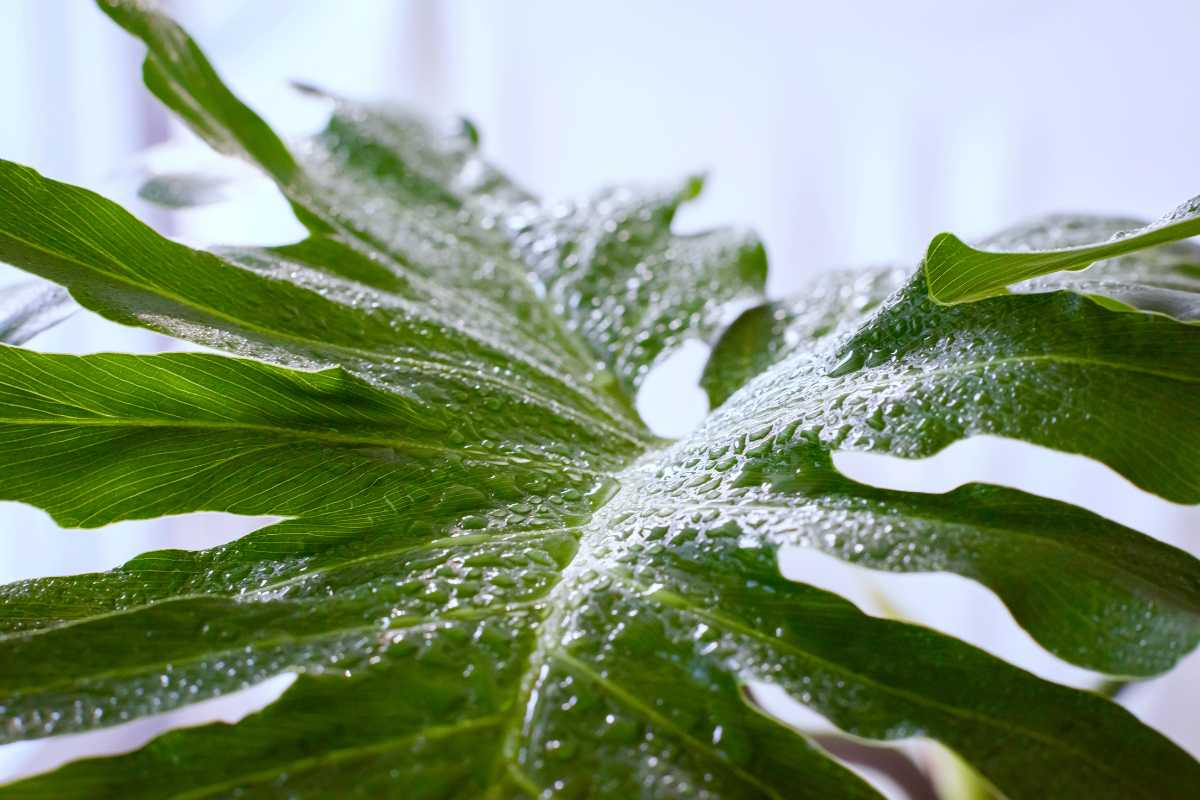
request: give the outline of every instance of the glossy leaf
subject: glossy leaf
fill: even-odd
[[[868,617],[837,596],[782,578],[775,559],[781,544],[803,543],[877,569],[955,571],[989,585],[1042,644],[1080,665],[1138,676],[1165,670],[1200,637],[1200,565],[1188,555],[1078,509],[1010,490],[974,485],[943,495],[883,491],[852,482],[834,471],[829,450],[849,443],[914,455],[994,423],[999,431],[1095,455],[1165,494],[1193,491],[1192,447],[1178,457],[1183,477],[1142,465],[1161,441],[1113,439],[1104,450],[1075,418],[1046,421],[1036,397],[1051,375],[1027,371],[1037,339],[1009,330],[1023,317],[1055,327],[1048,352],[1074,353],[1081,369],[1151,363],[1164,381],[1146,403],[1170,412],[1192,374],[1196,328],[1156,316],[1118,313],[1064,292],[945,308],[932,304],[920,276],[880,305],[899,275],[867,278],[867,301],[832,282],[798,327],[759,326],[797,339],[761,357],[747,334],[720,384],[777,361],[736,393],[694,434],[672,445],[649,435],[632,410],[632,393],[648,367],[686,337],[710,333],[726,302],[761,286],[762,249],[744,233],[671,234],[673,210],[696,190],[603,193],[589,202],[545,206],[478,159],[473,127],[441,135],[411,115],[341,104],[327,131],[294,155],[221,85],[193,42],[164,16],[128,0],[103,7],[148,43],[147,82],[218,148],[250,158],[276,179],[313,235],[296,245],[201,252],[167,241],[104,198],[0,163],[0,257],[61,284],[97,313],[225,350],[233,356],[200,354],[57,356],[0,346],[0,497],[34,503],[70,527],[210,509],[282,520],[212,551],[151,551],[108,573],[26,581],[0,588],[0,702],[8,741],[95,729],[244,688],[283,671],[300,675],[279,701],[241,723],[170,732],[133,754],[86,761],[4,788],[11,797],[272,795],[331,796],[871,797],[873,790],[746,700],[748,682],[772,681],[849,733],[887,741],[923,735],[947,743],[1008,797],[1190,797],[1200,785],[1200,764],[1107,699],[1045,682],[958,641],[920,627]],[[989,334],[1015,367],[997,403],[978,398],[974,339]],[[1095,366],[1088,360],[1110,333],[1126,342]],[[913,397],[914,415],[876,413],[904,393]],[[1175,442],[1196,434],[1186,419],[1170,428]],[[1103,424],[1125,413],[1093,402]]]
[[[978,248],[968,245],[951,233],[938,234],[931,242],[925,255],[924,269],[931,297],[943,305],[968,302],[1002,294],[1009,285],[1065,270],[1081,270],[1100,260],[1114,258],[1200,234],[1200,196],[1183,204],[1157,221],[1137,228],[1114,231],[1106,238],[1099,236],[1077,237],[1080,231],[1107,233],[1102,226],[1077,228],[1060,232],[1049,226],[1044,242],[1027,236],[1014,241],[983,242]]]
[[[6,589],[3,686],[10,738],[85,729],[229,691],[289,668],[313,674],[319,706],[304,687],[246,728],[225,733],[223,747],[240,753],[243,734],[254,747],[219,780],[183,755],[212,746],[208,731],[174,733],[146,753],[67,769],[28,791],[63,796],[187,787],[198,792],[264,784],[297,793],[360,769],[363,787],[401,787],[414,778],[455,789],[485,783],[504,793],[564,784],[619,796],[639,786],[663,794],[682,784],[720,796],[792,794],[799,769],[814,796],[828,796],[837,773],[797,739],[788,747],[738,698],[737,682],[776,680],[850,732],[879,739],[926,734],[949,743],[1013,796],[1034,796],[1048,786],[1092,796],[1146,786],[1166,797],[1194,764],[1107,701],[1039,681],[955,641],[909,625],[870,619],[831,595],[783,580],[775,566],[774,545],[800,530],[823,531],[813,511],[762,520],[772,499],[810,497],[839,517],[855,510],[856,493],[884,504],[902,525],[937,511],[950,518],[964,503],[867,490],[801,461],[815,449],[784,431],[762,435],[754,414],[717,416],[705,431],[613,476],[621,489],[564,486],[558,471],[505,463],[507,482],[491,485],[471,472],[496,468],[464,446],[458,459],[396,444],[391,425],[399,409],[393,397],[336,373],[303,373],[210,355],[48,357],[6,348],[7,375],[29,376],[8,389],[0,406],[27,415],[5,424],[5,491],[38,501],[65,521],[78,504],[133,516],[205,508],[295,516],[214,552],[152,552],[107,575],[32,581]],[[379,709],[344,721],[347,733],[314,739],[305,718],[361,704]],[[467,735],[449,777],[440,756],[413,764],[411,748]],[[973,490],[1017,518],[1022,499],[1040,514],[1042,501],[1003,490]],[[1078,753],[1121,741],[1106,770]],[[1011,763],[995,757],[997,736],[1028,756]],[[1092,519],[1092,535],[1119,537],[1122,531]],[[1074,527],[1087,515],[1060,507],[1062,521]],[[1161,547],[1160,571],[1183,556]],[[1053,597],[1034,580],[1024,589],[1044,601]],[[57,385],[70,392],[74,406],[46,392]],[[81,403],[77,384],[104,387]],[[992,526],[1004,517],[985,509],[975,512]],[[1160,777],[1162,761],[1174,765],[1170,784]],[[541,479],[537,496],[519,488]]]
[[[757,239],[745,232],[724,229],[681,237],[669,231],[678,205],[697,194],[702,182],[691,178],[679,190],[655,191],[606,190],[584,201],[543,205],[478,157],[478,131],[468,123],[442,136],[424,120],[394,109],[371,107],[328,98],[336,107],[327,128],[293,156],[261,121],[244,122],[250,111],[227,92],[192,41],[174,23],[137,1],[101,2],[112,18],[148,43],[147,86],[219,151],[247,158],[272,176],[306,225],[316,235],[337,237],[407,271],[500,305],[546,337],[562,340],[564,327],[576,353],[603,361],[624,389],[635,388],[650,366],[689,336],[703,338],[714,332],[724,303],[761,294],[765,279],[765,256]],[[305,86],[303,91],[326,98],[319,90]]]
[[[748,309],[720,336],[701,381],[715,407],[749,379],[794,352],[818,347],[847,338],[864,323],[881,303],[904,285],[908,270],[886,267],[831,272],[814,279],[801,294]],[[1067,289],[1082,294],[1109,309],[1150,312],[1193,323],[1200,319],[1200,243],[1179,241],[1096,262],[1085,270],[1060,272],[1026,280],[1008,287],[1011,293],[1036,294]],[[1053,214],[1018,224],[984,239],[979,246],[988,250],[1035,251],[1068,249],[1111,237],[1143,225],[1140,221],[1123,217]]]
[[[991,298],[969,306],[943,306],[930,300],[920,272],[856,330],[818,336],[810,349],[803,348],[828,300],[814,303],[805,297],[748,310],[716,345],[703,382],[717,402],[767,365],[778,363],[771,376],[780,383],[780,402],[807,409],[802,427],[819,429],[820,440],[829,448],[880,451],[908,457],[929,456],[957,439],[978,434],[1006,436],[1093,458],[1107,464],[1142,488],[1182,504],[1200,502],[1200,473],[1192,453],[1200,443],[1200,418],[1193,412],[1200,378],[1200,329],[1159,315],[1117,313],[1068,290]],[[886,269],[871,276],[841,279],[871,286],[862,297],[870,304],[895,276]]]
[[[898,267],[832,271],[812,280],[801,294],[782,300],[768,302],[743,311],[717,340],[700,380],[714,409],[750,379],[793,353],[822,349],[849,336],[873,314],[883,302],[903,286],[910,272]]]

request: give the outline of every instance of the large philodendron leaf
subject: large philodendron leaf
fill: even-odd
[[[1010,490],[974,485],[943,496],[874,490],[833,470],[829,449],[850,444],[913,454],[982,427],[1094,455],[1165,495],[1195,493],[1193,447],[1177,457],[1184,479],[1142,462],[1197,434],[1186,414],[1164,434],[1093,447],[1095,429],[1066,414],[1034,426],[1044,374],[1024,372],[1035,337],[1001,339],[1015,372],[985,401],[973,363],[954,351],[1025,317],[1058,331],[1046,346],[1089,367],[1093,343],[1112,344],[1100,365],[1154,364],[1125,378],[1169,419],[1194,366],[1196,329],[1159,317],[1117,313],[1071,295],[1019,296],[943,310],[915,283],[873,310],[899,279],[892,274],[815,302],[799,349],[738,391],[693,436],[669,445],[648,434],[632,411],[631,393],[648,366],[686,336],[704,336],[719,317],[719,302],[752,291],[761,278],[762,250],[743,234],[672,235],[669,223],[683,192],[603,194],[593,201],[545,208],[478,159],[472,135],[441,138],[407,116],[342,105],[328,131],[295,156],[221,85],[193,42],[168,19],[133,2],[104,6],[149,44],[148,83],[216,146],[258,162],[281,186],[314,235],[297,245],[202,252],[167,241],[107,200],[0,162],[0,257],[66,286],[82,304],[110,318],[221,348],[236,357],[201,354],[58,356],[0,346],[0,497],[36,504],[70,527],[210,509],[283,519],[212,551],[151,551],[108,573],[29,580],[0,588],[0,700],[5,741],[90,730],[223,694],[290,670],[300,675],[279,701],[241,723],[170,732],[130,755],[87,761],[2,789],[10,797],[329,796],[871,797],[868,787],[745,699],[748,681],[773,681],[850,733],[883,741],[926,735],[958,751],[1008,797],[1191,797],[1200,785],[1200,765],[1107,699],[1044,682],[956,640],[919,627],[868,617],[837,596],[783,579],[775,561],[781,544],[804,543],[878,569],[950,569],[988,584],[1044,646],[1082,665],[1125,676],[1165,670],[1200,637],[1200,565],[1188,555],[1078,509]],[[1077,400],[1102,428],[1127,424],[1126,411]],[[858,323],[875,313],[849,344],[832,331]]]
[[[766,275],[765,252],[755,235],[734,229],[717,229],[689,235],[672,234],[672,223],[679,206],[699,195],[703,182],[698,177],[666,189],[612,188],[581,200],[541,204],[478,156],[478,132],[471,126],[443,135],[423,120],[396,108],[367,106],[333,98],[334,112],[326,130],[304,145],[300,158],[309,186],[296,193],[295,203],[381,240],[390,235],[390,223],[371,233],[380,221],[411,214],[413,206],[457,211],[449,226],[456,231],[472,231],[494,243],[496,234],[512,245],[511,253],[556,313],[617,376],[625,393],[632,394],[651,366],[688,337],[706,339],[716,332],[726,303],[760,298]],[[354,210],[365,206],[374,212],[366,219]],[[496,267],[490,265],[482,277],[489,281]]]
[[[975,538],[955,543],[1066,632],[1080,611],[1110,616],[1126,593],[1104,589],[1104,577],[1152,581],[1162,595],[1194,603],[1195,565],[1187,556],[1075,510],[1007,490],[976,488],[966,500],[874,491],[839,478],[784,414],[766,433],[753,410],[762,396],[744,391],[698,435],[622,469],[620,454],[577,457],[576,471],[508,453],[413,436],[404,400],[335,371],[306,373],[213,355],[51,356],[0,349],[8,381],[1,395],[4,496],[33,500],[64,522],[87,523],[205,508],[293,517],[216,551],[150,553],[103,575],[36,580],[6,587],[0,680],[9,739],[88,729],[238,689],[286,669],[308,673],[277,705],[220,737],[209,729],[171,734],[138,754],[74,766],[12,789],[12,796],[83,796],[263,788],[316,796],[349,779],[369,793],[403,791],[415,781],[435,797],[481,791],[530,796],[554,788],[607,795],[852,796],[866,791],[794,737],[772,727],[740,699],[737,684],[754,679],[778,682],[851,733],[883,739],[922,735],[942,740],[970,759],[1010,796],[1175,796],[1200,778],[1192,761],[1107,700],[1044,683],[956,641],[919,628],[869,618],[831,595],[782,579],[773,552],[779,542],[900,528],[935,552],[898,547],[905,557],[953,556],[921,533]],[[1046,536],[1034,556],[1078,559],[1067,582],[1006,575],[1003,531],[1035,538],[1038,519],[1054,519],[1077,536]],[[1157,637],[1186,618],[1165,604],[1157,609],[1154,650],[1168,654]],[[512,418],[537,428],[539,412]],[[590,474],[607,463],[612,479]]]
[[[777,399],[762,402],[769,416],[785,405],[797,419],[796,426],[821,446],[811,460],[832,449],[861,449],[924,457],[965,436],[985,433],[1013,437],[1103,460],[1143,487],[1183,502],[1197,501],[1200,477],[1191,449],[1200,445],[1200,421],[1193,412],[1200,373],[1200,338],[1195,327],[1154,315],[1114,313],[1069,291],[1042,292],[1052,286],[1047,278],[1035,294],[994,298],[966,306],[945,307],[930,300],[919,272],[904,286],[899,270],[889,268],[823,276],[807,293],[745,311],[716,344],[702,380],[715,406],[760,373],[745,391]],[[959,537],[960,547],[945,540],[954,525],[922,529],[910,523],[900,536],[882,507],[835,517],[826,541],[808,542],[870,566],[917,571],[946,569],[969,575],[995,589],[1021,623],[1052,652],[1102,670],[1139,674],[1167,666],[1136,665],[1145,639],[1144,609],[1157,605],[1157,589],[1142,581],[1158,570],[1148,562],[1141,578],[1081,566],[1090,559],[1073,548],[1107,548],[1098,518],[1060,518],[1043,503],[1029,516],[1024,502],[990,487],[966,487],[925,501],[961,512],[980,510],[976,523],[1025,540],[1019,549],[1006,539],[1007,565],[988,557],[985,542]],[[1042,628],[1041,609],[1016,583],[1069,583],[1090,573],[1084,580],[1106,593],[1121,585],[1140,599],[1075,642],[1057,641]],[[1096,266],[1101,275],[1124,275],[1125,286],[1160,287],[1181,264],[1178,244],[1172,254],[1153,251]],[[1195,597],[1180,604],[1179,625],[1160,630],[1160,647],[1174,641],[1185,652],[1197,643]],[[768,484],[808,488],[810,481],[794,478],[794,464],[788,462],[760,471]],[[1067,637],[1091,625],[1086,615],[1059,631]],[[838,481],[822,478],[822,493],[839,494]],[[1197,586],[1189,576],[1177,585],[1191,596]],[[797,503],[790,502],[782,516],[795,518]],[[782,514],[772,492],[769,513]],[[1092,648],[1104,640],[1105,656]]]
[[[1140,224],[1136,221],[1116,218],[1061,216],[1047,218],[1039,224],[1019,227],[972,247],[951,233],[938,234],[930,243],[924,261],[924,269],[931,297],[941,304],[963,303],[1003,294],[1008,286],[1065,270],[1081,270],[1098,261],[1118,258],[1149,248],[1200,235],[1200,197],[1194,197],[1154,223]],[[1118,290],[1117,301],[1140,308],[1137,300],[1144,292],[1131,297]],[[1185,318],[1194,319],[1195,305],[1184,308]]]

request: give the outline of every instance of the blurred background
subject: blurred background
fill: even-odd
[[[784,2],[494,2],[463,0],[176,0],[163,4],[190,30],[234,90],[288,137],[319,128],[326,109],[289,89],[289,80],[304,80],[352,97],[399,101],[434,114],[466,113],[480,126],[487,155],[529,187],[546,197],[580,194],[610,182],[668,180],[702,169],[711,175],[706,193],[680,220],[684,228],[731,222],[754,226],[768,243],[772,295],[801,291],[809,277],[833,267],[918,260],[931,235],[945,229],[973,238],[1042,212],[1070,210],[1157,216],[1200,190],[1200,105],[1194,67],[1200,11],[1195,0],[1145,2],[1024,0]],[[283,242],[301,235],[281,199],[266,183],[210,155],[140,85],[142,48],[85,0],[0,0],[0,156],[114,197],[164,232],[193,243]],[[940,491],[971,480],[989,480],[1074,502],[1198,553],[1200,514],[1147,496],[1096,464],[1008,442],[972,441],[918,464],[876,456],[840,457],[839,465],[854,477],[881,485]],[[848,593],[872,612],[898,614],[947,630],[1048,677],[1084,687],[1097,678],[1065,666],[1034,645],[986,590],[952,577],[870,575],[823,557],[789,552],[783,558],[787,574]],[[0,581],[109,568],[147,548],[206,546],[252,530],[257,521],[210,515],[121,524],[103,532],[59,532],[41,511],[0,502]],[[1120,701],[1194,753],[1200,753],[1200,660],[1195,655],[1171,675],[1124,691]],[[204,164],[238,177],[239,202],[168,213],[137,201],[136,188],[147,171]],[[697,344],[658,372],[639,401],[647,419],[665,433],[681,433],[705,412],[704,397],[691,388],[705,353]],[[64,352],[163,351],[179,344],[82,313],[28,346]],[[134,746],[176,717],[121,731],[0,748],[0,778],[52,765],[74,753]],[[818,724],[780,698],[778,712],[805,726]],[[203,718],[241,714],[235,704],[200,712]],[[0,292],[20,274],[0,266]]]

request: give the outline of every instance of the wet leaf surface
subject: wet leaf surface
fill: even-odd
[[[632,394],[648,368],[686,338],[711,335],[727,302],[758,293],[765,268],[759,243],[735,230],[680,237],[670,230],[675,208],[698,189],[610,190],[571,204],[543,204],[480,160],[473,127],[442,132],[404,113],[342,103],[326,133],[292,153],[222,86],[194,44],[173,23],[135,2],[103,6],[150,46],[147,83],[218,149],[251,159],[277,180],[312,236],[288,247],[196,251],[164,239],[107,200],[0,162],[0,258],[66,286],[82,305],[108,317],[221,349],[231,354],[57,356],[0,346],[0,497],[35,504],[74,528],[204,509],[284,518],[215,550],[149,552],[108,573],[32,580],[0,587],[0,698],[7,741],[95,729],[244,688],[287,670],[301,674],[278,702],[239,723],[169,732],[132,754],[86,761],[0,789],[6,797],[400,796],[407,797],[872,797],[873,790],[746,698],[749,681],[774,682],[851,734],[885,741],[925,735],[953,747],[1008,797],[1191,797],[1200,783],[1200,766],[1108,699],[1045,682],[963,643],[921,627],[869,617],[838,596],[782,578],[775,559],[779,546],[800,542],[874,569],[955,571],[991,587],[1042,645],[1077,664],[1124,676],[1165,671],[1200,639],[1200,565],[1188,555],[1079,509],[1000,487],[970,485],[944,495],[884,491],[850,481],[832,468],[831,450],[850,446],[918,456],[977,432],[999,433],[1093,456],[1161,495],[1195,502],[1200,423],[1185,413],[1195,395],[1198,329],[1161,316],[1118,312],[1073,293],[1018,295],[948,308],[930,301],[921,276],[892,271],[827,277],[808,298],[749,311],[715,349],[705,386],[723,404],[696,433],[672,444],[651,436],[632,410]],[[1146,430],[1151,408],[1164,427]]]

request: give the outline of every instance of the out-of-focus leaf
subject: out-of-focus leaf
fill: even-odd
[[[67,291],[62,287],[42,281],[27,281],[21,283],[0,288],[0,343],[19,345],[66,319],[78,309]]]
[[[217,176],[200,173],[174,173],[153,176],[140,186],[138,193],[140,198],[160,206],[173,209],[193,207],[218,202],[227,198],[227,179]]]

